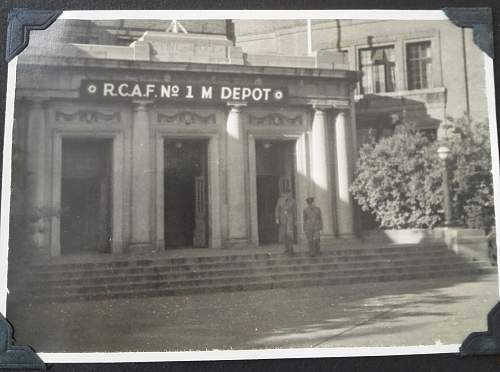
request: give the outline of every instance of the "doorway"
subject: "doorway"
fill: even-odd
[[[62,144],[61,216],[61,254],[109,253],[110,249],[111,235],[111,157],[112,141],[107,139],[63,139]]]
[[[164,147],[165,160],[164,181],[164,192],[165,208],[164,212],[165,230],[165,246],[181,248],[203,248],[208,246],[208,214],[207,191],[207,141],[203,140],[165,140]]]
[[[275,221],[275,209],[276,203],[282,192],[286,190],[290,191],[295,199],[295,182],[294,178],[295,162],[295,141],[268,141],[262,140],[255,143],[256,149],[257,205],[258,231],[260,245],[271,244],[275,244],[279,242],[279,232],[278,226]]]

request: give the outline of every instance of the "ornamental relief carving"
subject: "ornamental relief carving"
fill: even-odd
[[[278,113],[273,113],[261,117],[253,115],[250,115],[250,125],[265,126],[303,126],[303,118],[300,114],[292,118],[286,116]]]
[[[112,121],[121,122],[121,112],[107,113],[103,113],[98,111],[92,110],[80,110],[76,112],[72,113],[67,113],[57,110],[55,113],[55,119],[57,123],[62,121],[67,122],[77,121],[89,123],[96,123],[102,121]]]
[[[185,126],[194,125],[212,125],[216,124],[216,114],[210,114],[205,116],[197,114],[192,112],[185,111],[172,115],[158,113],[157,120],[158,124],[177,125],[187,125]]]

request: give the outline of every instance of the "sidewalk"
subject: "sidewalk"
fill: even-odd
[[[486,330],[486,314],[498,300],[497,275],[487,275],[473,282],[447,279],[366,284],[344,286],[235,292],[200,295],[55,304],[37,304],[25,309],[8,308],[7,318],[14,324],[16,342],[20,345],[29,344],[38,351],[50,352],[147,351],[177,351],[184,350],[327,347],[459,344],[471,331]]]

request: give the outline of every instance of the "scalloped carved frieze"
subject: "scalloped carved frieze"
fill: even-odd
[[[121,122],[121,112],[107,113],[103,113],[98,111],[92,110],[80,110],[73,113],[67,113],[60,111],[56,111],[55,116],[56,122],[62,122],[60,121],[68,122],[77,121],[89,123],[95,123],[103,121],[112,121]]]
[[[252,115],[250,115],[250,125],[265,126],[303,126],[303,119],[302,115],[298,115],[292,118],[286,116],[278,113],[272,113],[274,114],[269,114],[261,117]]]
[[[157,119],[159,124],[176,125],[212,125],[216,124],[216,118],[215,114],[210,114],[205,116],[197,114],[192,112],[185,111],[172,115],[158,113]]]

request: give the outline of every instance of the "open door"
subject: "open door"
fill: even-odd
[[[203,140],[178,139],[165,141],[165,170],[164,187],[165,209],[164,213],[165,219],[165,244],[167,248],[174,247],[182,248],[207,247],[208,214],[207,195],[207,142]]]
[[[295,142],[291,141],[256,141],[256,157],[257,211],[259,242],[262,245],[279,243],[279,229],[275,219],[275,206],[281,194],[286,190],[290,191],[295,198],[294,178],[295,160]]]
[[[62,147],[63,162],[61,188],[61,254],[78,254],[108,252],[110,248],[111,232],[110,214],[111,206],[111,140],[81,139],[64,139]]]

